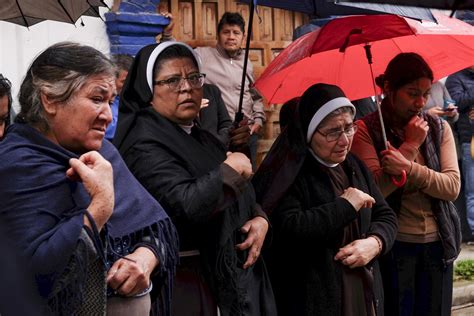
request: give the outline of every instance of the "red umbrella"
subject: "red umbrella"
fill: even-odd
[[[438,24],[431,22],[419,22],[394,15],[378,15],[374,16],[354,16],[335,19],[324,26],[296,40],[276,57],[256,82],[256,88],[268,99],[269,103],[283,103],[302,94],[307,88],[316,83],[325,83],[339,85],[350,99],[359,99],[378,94],[375,87],[374,77],[384,71],[390,60],[400,52],[415,52],[423,56],[433,69],[435,80],[472,65],[474,54],[474,27],[458,20],[442,15],[436,16]],[[403,172],[400,181],[392,177],[392,182],[400,187],[406,183],[406,172]],[[386,144],[386,137],[380,110],[379,112],[383,136]]]
[[[318,82],[339,85],[349,98],[353,100],[374,95],[373,79],[364,47],[367,43],[371,45],[374,75],[376,76],[384,71],[389,61],[400,52],[415,52],[423,56],[432,68],[436,80],[472,65],[474,58],[474,27],[459,20],[434,12],[439,23],[417,21],[393,15],[352,16],[334,19],[324,26],[298,39],[281,52],[268,66],[254,85],[267,99],[270,103],[282,103],[299,96],[309,87]]]

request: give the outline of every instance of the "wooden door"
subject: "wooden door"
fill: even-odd
[[[241,13],[248,26],[249,10],[249,5],[230,0],[162,0],[159,5],[159,10],[165,10],[171,12],[175,18],[176,23],[175,28],[173,33],[177,40],[185,42],[194,47],[201,46],[211,46],[215,45],[217,38],[217,24],[221,16],[227,11]],[[291,43],[293,30],[308,21],[307,16],[301,13],[292,12],[284,10],[258,6],[258,15],[255,13],[250,48],[249,57],[253,64],[256,78],[260,75],[265,68],[282,49]]]

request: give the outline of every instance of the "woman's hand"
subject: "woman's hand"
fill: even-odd
[[[201,110],[209,106],[209,99],[204,98],[201,100],[201,104],[200,109]]]
[[[172,33],[175,25],[173,16],[170,12],[162,11],[164,12],[160,12],[160,14],[169,19],[169,23],[163,30],[163,34],[166,36],[172,36]]]
[[[254,123],[255,124],[252,124],[250,131],[250,135],[257,134],[259,134],[262,126],[258,124]]]
[[[139,247],[132,253],[126,256],[127,259],[122,258],[116,261],[109,270],[107,276],[107,283],[109,287],[113,289],[119,294],[123,296],[133,296],[142,292],[150,286],[150,276],[152,272],[159,263],[153,252],[149,249],[145,247]]]
[[[247,234],[247,238],[241,244],[237,244],[236,247],[238,250],[243,251],[250,248],[247,259],[243,266],[244,269],[246,269],[254,264],[257,260],[261,252],[262,247],[268,230],[268,224],[267,220],[262,217],[258,216],[246,222],[242,228],[241,227],[241,232]]]
[[[457,109],[457,107],[451,103],[450,103],[447,108],[443,111],[445,117],[449,118],[453,118],[458,114]]]
[[[433,116],[437,116],[440,117],[445,115],[445,113],[442,107],[438,106],[435,106],[427,110],[428,113]]]
[[[361,267],[366,265],[375,257],[379,254],[380,250],[378,241],[372,236],[364,239],[359,239],[352,242],[344,247],[339,249],[338,253],[335,255],[334,259],[351,268]]]
[[[241,153],[236,152],[234,153],[228,152],[227,155],[227,159],[223,162],[225,163],[237,172],[243,177],[246,179],[250,178],[252,174],[252,166],[250,161],[248,157],[245,155]]]
[[[371,208],[374,203],[375,203],[375,199],[361,190],[352,187],[348,187],[344,192],[340,197],[341,197],[347,200],[347,201],[351,203],[355,210],[358,211],[362,208]]]
[[[113,171],[111,164],[106,160],[96,151],[91,151],[80,156],[79,159],[72,158],[69,162],[71,167],[66,172],[66,176],[72,180],[81,181],[91,198],[91,202],[88,208],[89,212],[93,218],[98,229],[100,230],[112,214],[114,206],[114,194]],[[90,226],[89,220],[85,217],[85,225]]]
[[[397,176],[401,175],[404,169],[408,174],[411,168],[411,162],[402,155],[399,150],[394,147],[388,142],[387,143],[388,149],[381,152],[382,155],[381,164],[384,172],[388,174]]]
[[[412,117],[406,126],[404,131],[405,141],[407,143],[418,148],[422,145],[426,138],[429,128],[428,123],[424,119],[420,117],[415,115],[416,116]]]

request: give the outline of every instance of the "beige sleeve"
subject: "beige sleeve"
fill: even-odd
[[[398,188],[391,182],[390,176],[384,173],[374,145],[369,133],[366,125],[361,119],[356,122],[358,129],[354,137],[351,149],[351,151],[363,161],[371,171],[375,181],[385,198]]]
[[[460,190],[460,175],[455,144],[453,134],[449,124],[445,121],[443,121],[443,126],[444,130],[442,139],[440,158],[441,171],[437,172],[423,165],[417,163],[413,163],[410,179],[415,186],[428,195],[432,197],[446,200],[453,201],[457,198]]]
[[[255,123],[262,126],[266,119],[265,111],[264,110],[263,99],[259,92],[254,87],[255,80],[252,61],[248,60],[248,76],[250,80],[250,85],[249,89],[250,93],[253,103],[251,116]]]

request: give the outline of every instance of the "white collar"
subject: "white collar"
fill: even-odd
[[[188,135],[191,134],[191,130],[194,125],[194,123],[193,121],[190,125],[186,125],[178,124]]]
[[[339,163],[331,164],[324,161],[314,153],[314,151],[310,148],[308,148],[309,151],[316,160],[323,165],[329,168],[333,168],[339,165]]]

